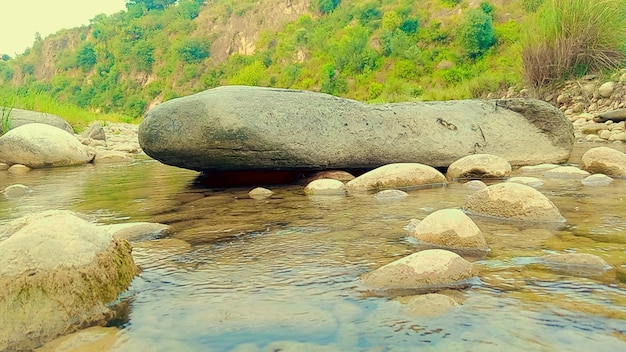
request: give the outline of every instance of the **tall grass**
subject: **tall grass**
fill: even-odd
[[[61,101],[43,92],[31,92],[25,93],[10,87],[0,87],[0,107],[3,107],[2,114],[2,126],[4,129],[5,111],[10,112],[10,109],[16,108],[48,113],[56,115],[64,119],[73,127],[76,132],[80,132],[95,121],[123,122],[128,123],[139,122],[140,120],[135,121],[130,117],[117,113],[101,113],[88,110],[79,107],[73,104]],[[6,120],[8,121],[9,117],[7,113]]]
[[[538,87],[567,78],[600,70],[617,68],[626,61],[626,0],[547,0],[532,19],[522,40],[524,48],[522,54],[523,72],[526,83],[534,87]]]

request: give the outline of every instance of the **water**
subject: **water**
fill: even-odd
[[[196,173],[163,165],[148,159],[137,159],[134,163],[37,170],[15,177],[7,175],[0,179],[0,189],[17,182],[30,186],[32,194],[18,200],[0,199],[0,219],[4,222],[30,212],[51,209],[69,209],[89,215],[101,223],[145,221],[162,222],[172,225],[175,231],[171,238],[135,243],[133,254],[142,271],[115,305],[120,314],[113,323],[121,327],[113,351],[243,351],[271,350],[296,351],[394,351],[437,350],[489,351],[516,350],[547,351],[614,351],[626,349],[626,284],[619,280],[615,269],[605,272],[552,268],[540,264],[536,258],[549,253],[578,252],[599,255],[615,268],[626,270],[626,179],[617,179],[610,187],[583,187],[578,180],[547,180],[540,190],[556,204],[568,222],[562,227],[541,227],[494,222],[475,217],[491,248],[486,258],[473,258],[479,274],[469,289],[444,291],[461,304],[445,314],[433,317],[409,315],[401,298],[377,297],[360,284],[358,276],[420,249],[408,237],[406,228],[412,218],[421,219],[437,209],[460,207],[472,191],[457,182],[442,188],[408,190],[409,196],[398,202],[379,202],[370,194],[360,196],[307,198],[299,185],[269,187],[276,192],[270,200],[252,200],[246,196],[250,188],[208,189],[194,184]],[[578,163],[583,152],[593,145],[577,144],[571,163]],[[625,145],[611,145],[623,151]]]

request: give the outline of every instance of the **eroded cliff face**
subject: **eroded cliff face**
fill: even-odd
[[[265,30],[274,31],[288,23],[296,20],[302,15],[311,13],[311,0],[260,0],[245,8],[234,11],[227,17],[219,17],[209,10],[210,6],[204,9],[196,19],[198,26],[195,34],[202,36],[216,37],[211,46],[211,56],[216,63],[223,62],[232,54],[250,55],[254,53],[260,33]]]

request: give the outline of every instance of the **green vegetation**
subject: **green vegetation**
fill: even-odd
[[[1,111],[0,116],[0,120],[1,126],[0,135],[3,135],[10,130],[10,117],[12,109],[12,107],[8,106],[0,106]]]
[[[0,96],[10,94],[16,97],[14,107],[44,111],[87,122],[99,119],[137,121],[149,107],[167,100],[226,84],[267,86],[318,91],[367,102],[387,102],[478,98],[514,87],[520,89],[525,82],[533,86],[624,63],[624,11],[626,0],[540,0],[481,2],[462,0],[365,0],[346,2],[335,0],[313,0],[309,9],[298,17],[280,18],[287,12],[275,10],[286,3],[273,0],[132,0],[127,2],[127,10],[111,15],[97,15],[88,26],[61,31],[44,39],[38,38],[30,49],[14,58],[2,56],[0,63]],[[524,34],[524,28],[534,31]]]
[[[540,86],[573,76],[579,76],[593,71],[618,68],[626,59],[626,1],[620,0],[548,0],[539,9],[524,37],[523,63],[525,80],[529,85]]]

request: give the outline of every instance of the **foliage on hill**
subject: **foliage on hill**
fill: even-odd
[[[97,15],[88,26],[61,31],[44,39],[38,38],[30,49],[12,60],[4,55],[0,61],[0,82],[13,85],[17,95],[43,95],[93,111],[122,113],[134,117],[141,116],[152,104],[225,84],[257,85],[319,91],[364,101],[384,102],[470,98],[522,84],[522,31],[527,21],[537,15],[544,1],[552,3],[566,0],[483,1],[455,0],[298,0],[280,1],[284,13],[293,13],[299,4],[303,10],[292,21],[282,17],[277,0],[128,0],[127,10],[109,16]],[[254,28],[254,35],[243,36],[243,30],[233,32],[232,27],[238,25]],[[608,0],[623,4],[625,0]]]

